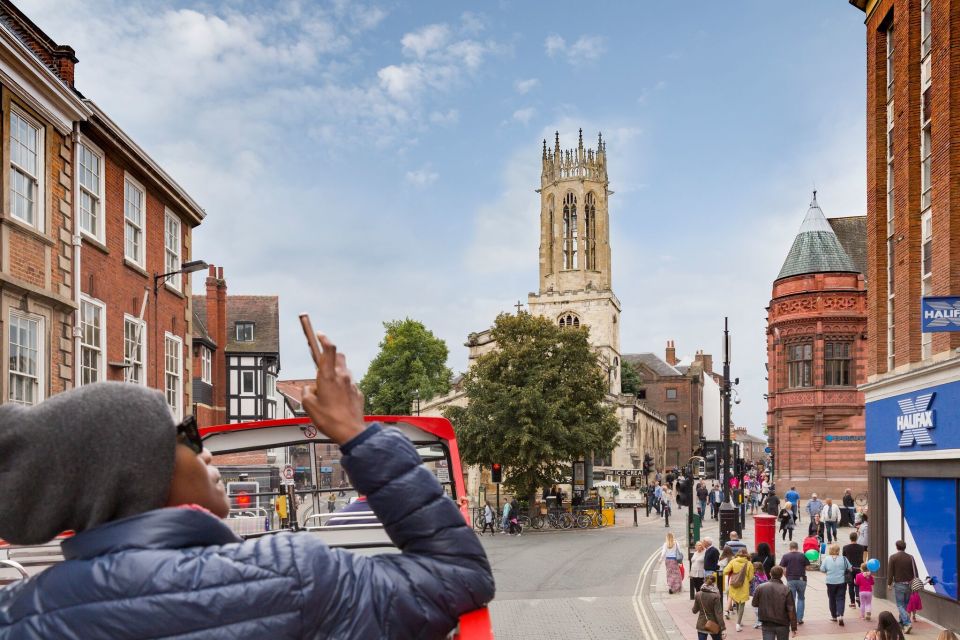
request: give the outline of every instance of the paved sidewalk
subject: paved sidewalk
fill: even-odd
[[[876,627],[876,619],[881,611],[892,611],[896,616],[896,607],[892,601],[874,597],[873,603],[872,622],[860,621],[858,609],[846,607],[844,618],[845,626],[841,628],[830,620],[824,573],[809,571],[808,576],[804,622],[799,628],[798,637],[840,640],[862,640],[867,631]],[[667,615],[660,615],[660,620],[668,637],[696,640],[698,636],[695,627],[696,617],[692,612],[693,603],[689,598],[689,585],[686,579],[681,594],[668,594],[663,567],[658,565],[654,591],[651,596],[655,609]],[[756,619],[752,606],[745,611],[743,618],[743,632],[735,632],[735,620],[727,621],[728,638],[735,640],[758,640],[762,637],[759,629],[752,629]],[[908,638],[934,640],[942,628],[919,617]],[[748,513],[743,538],[751,552],[755,551],[753,518]],[[716,521],[708,519],[702,528],[701,536],[711,536],[717,544],[719,540],[719,527]],[[789,541],[782,542],[778,535],[776,553],[777,563],[788,547]],[[842,527],[839,532],[841,540],[845,540],[852,529]],[[686,521],[686,509],[678,514],[678,523]],[[682,545],[685,552],[685,536]]]

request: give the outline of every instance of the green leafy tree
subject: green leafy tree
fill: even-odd
[[[589,344],[587,329],[561,328],[546,318],[521,313],[517,315],[500,314],[491,332],[498,348],[479,357],[465,375],[463,385],[469,404],[465,407],[448,407],[444,414],[454,423],[462,459],[469,464],[501,463],[505,469],[505,485],[518,495],[533,496],[537,488],[552,484],[560,477],[568,474],[571,461],[589,456],[592,451],[609,451],[617,444],[619,427],[613,408],[603,402],[608,389],[607,377],[599,365],[598,357]]]
[[[369,367],[359,386],[365,397],[365,409],[369,414],[388,415],[406,415],[414,410],[417,397],[424,400],[447,393],[450,388],[451,372],[447,365],[448,349],[444,341],[438,338],[420,322],[408,318],[384,323],[386,334],[380,345],[380,351]]]
[[[635,366],[625,360],[621,360],[621,387],[622,393],[636,395],[637,391],[641,388],[643,382],[641,377]]]

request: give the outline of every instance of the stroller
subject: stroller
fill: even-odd
[[[805,555],[810,550],[817,551],[820,556],[825,552],[824,545],[821,539],[816,536],[808,536],[803,540],[802,547],[802,551]],[[819,559],[815,562],[811,562],[811,566],[815,570],[819,570],[820,560]]]

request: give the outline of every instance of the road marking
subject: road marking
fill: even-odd
[[[641,587],[645,577],[649,574],[651,568],[656,559],[662,554],[657,550],[646,560],[640,571],[637,583],[632,600],[633,607],[639,624],[643,633],[643,637],[650,638],[654,637],[655,627],[646,614],[643,607],[640,603],[640,599]]]

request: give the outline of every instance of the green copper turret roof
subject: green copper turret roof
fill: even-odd
[[[814,273],[839,272],[859,273],[859,271],[841,245],[837,236],[818,205],[815,190],[813,199],[803,222],[776,280],[798,275]]]

